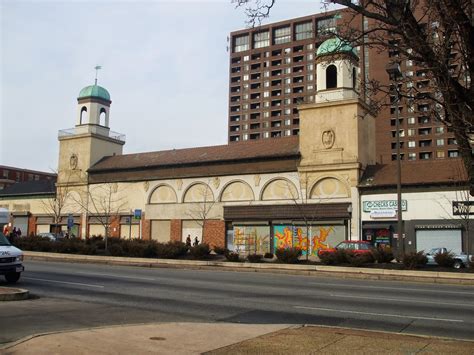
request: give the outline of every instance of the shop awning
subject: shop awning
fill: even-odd
[[[264,220],[266,221],[275,219],[282,220],[298,220],[304,218],[304,216],[312,221],[324,220],[345,219],[350,218],[350,214],[348,210],[349,203],[327,203],[323,204],[279,205],[241,206],[224,206],[224,219],[228,221]]]

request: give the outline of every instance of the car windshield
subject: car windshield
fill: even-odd
[[[2,232],[0,232],[0,246],[7,246],[11,245],[8,240]]]

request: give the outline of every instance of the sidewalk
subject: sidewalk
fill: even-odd
[[[441,339],[389,333],[314,326],[292,327],[285,325],[257,325],[218,323],[161,323],[143,325],[121,326],[49,334],[32,337],[0,350],[4,354],[143,354],[151,353],[162,354],[240,354],[395,354],[421,353],[428,354],[472,354],[474,350],[474,342]]]
[[[51,253],[24,251],[25,260],[39,260],[65,262],[100,263],[102,264],[149,267],[167,267],[201,269],[216,269],[238,271],[266,272],[318,276],[331,276],[345,278],[356,278],[363,279],[409,281],[435,283],[466,285],[474,285],[474,273],[446,272],[431,271],[401,270],[355,267],[339,266],[263,263],[186,260],[142,258],[84,255]]]

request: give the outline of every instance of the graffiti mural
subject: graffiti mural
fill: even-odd
[[[270,230],[269,226],[234,226],[233,235],[233,243],[234,251],[241,253],[246,253],[251,254],[255,253],[260,254],[264,254],[270,252]]]
[[[303,255],[317,255],[318,249],[325,249],[333,247],[343,240],[344,240],[345,232],[344,226],[340,225],[327,226],[317,225],[312,225],[307,228],[306,226],[290,225],[274,225],[274,249],[283,248],[296,247],[301,249]]]

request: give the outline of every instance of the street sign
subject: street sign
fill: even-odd
[[[453,201],[453,215],[474,215],[474,206],[474,201]]]
[[[70,230],[74,225],[74,218],[72,214],[69,214],[68,217],[67,222],[67,226]]]
[[[142,216],[142,210],[140,209],[135,209],[134,212],[134,219],[136,219],[140,220]]]

